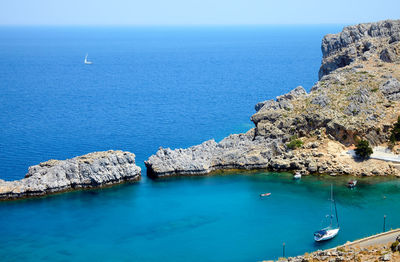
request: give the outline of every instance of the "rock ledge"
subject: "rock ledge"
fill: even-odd
[[[24,179],[13,181],[8,181],[0,180],[0,200],[13,199],[40,196],[83,188],[93,188],[120,183],[127,181],[136,181],[140,179],[141,175],[141,169],[135,163],[135,154],[121,151],[105,151],[103,152],[96,152],[66,160],[50,160],[30,167]]]

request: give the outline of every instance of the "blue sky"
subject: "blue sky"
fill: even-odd
[[[214,0],[72,0],[0,0],[0,25],[238,25],[261,24],[323,24],[330,23],[349,24],[387,19],[400,19],[400,0],[333,0],[329,1],[319,0]]]

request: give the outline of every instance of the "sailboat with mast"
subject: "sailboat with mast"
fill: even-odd
[[[329,214],[330,220],[330,225],[327,227],[315,232],[314,235],[314,240],[318,242],[332,239],[333,238],[338,234],[340,229],[339,225],[339,221],[337,213],[336,203],[333,197],[333,187],[331,184],[331,196],[330,203],[331,201],[330,210],[330,216]],[[335,210],[336,223],[336,227],[333,226],[333,206]]]
[[[86,54],[84,62],[84,64],[88,64],[89,65],[93,63],[90,61],[88,61],[87,56],[88,58],[88,54]]]

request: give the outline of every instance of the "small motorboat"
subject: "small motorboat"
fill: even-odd
[[[272,194],[270,193],[264,193],[260,194],[260,197],[270,196]]]
[[[297,171],[293,177],[296,181],[297,180],[301,179],[302,175],[298,172]]]
[[[349,188],[352,188],[356,187],[357,183],[357,180],[352,180],[348,182],[347,185]]]

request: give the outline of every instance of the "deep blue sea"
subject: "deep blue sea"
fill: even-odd
[[[174,148],[190,146],[212,138],[219,140],[232,133],[244,132],[253,126],[249,119],[257,102],[273,98],[302,84],[308,91],[316,81],[321,58],[320,43],[324,34],[341,31],[342,25],[325,26],[201,27],[0,27],[0,179],[11,180],[23,178],[28,167],[50,159],[65,159],[95,151],[118,149],[135,152],[137,163],[144,169],[142,182],[101,189],[61,194],[44,198],[0,203],[0,255],[1,261],[187,261],[257,261],[282,256],[282,243],[286,242],[286,255],[294,255],[329,247],[382,231],[383,214],[387,214],[387,228],[400,226],[400,182],[392,179],[362,179],[355,191],[344,188],[347,178],[307,177],[295,183],[290,174],[250,173],[151,180],[146,178],[143,162],[161,146]],[[321,245],[314,244],[312,233],[323,225],[325,215],[329,208],[329,186],[334,184],[342,230],[336,239]],[[258,194],[271,191],[270,198],[260,199]],[[83,61],[87,52],[93,65],[85,65]]]

